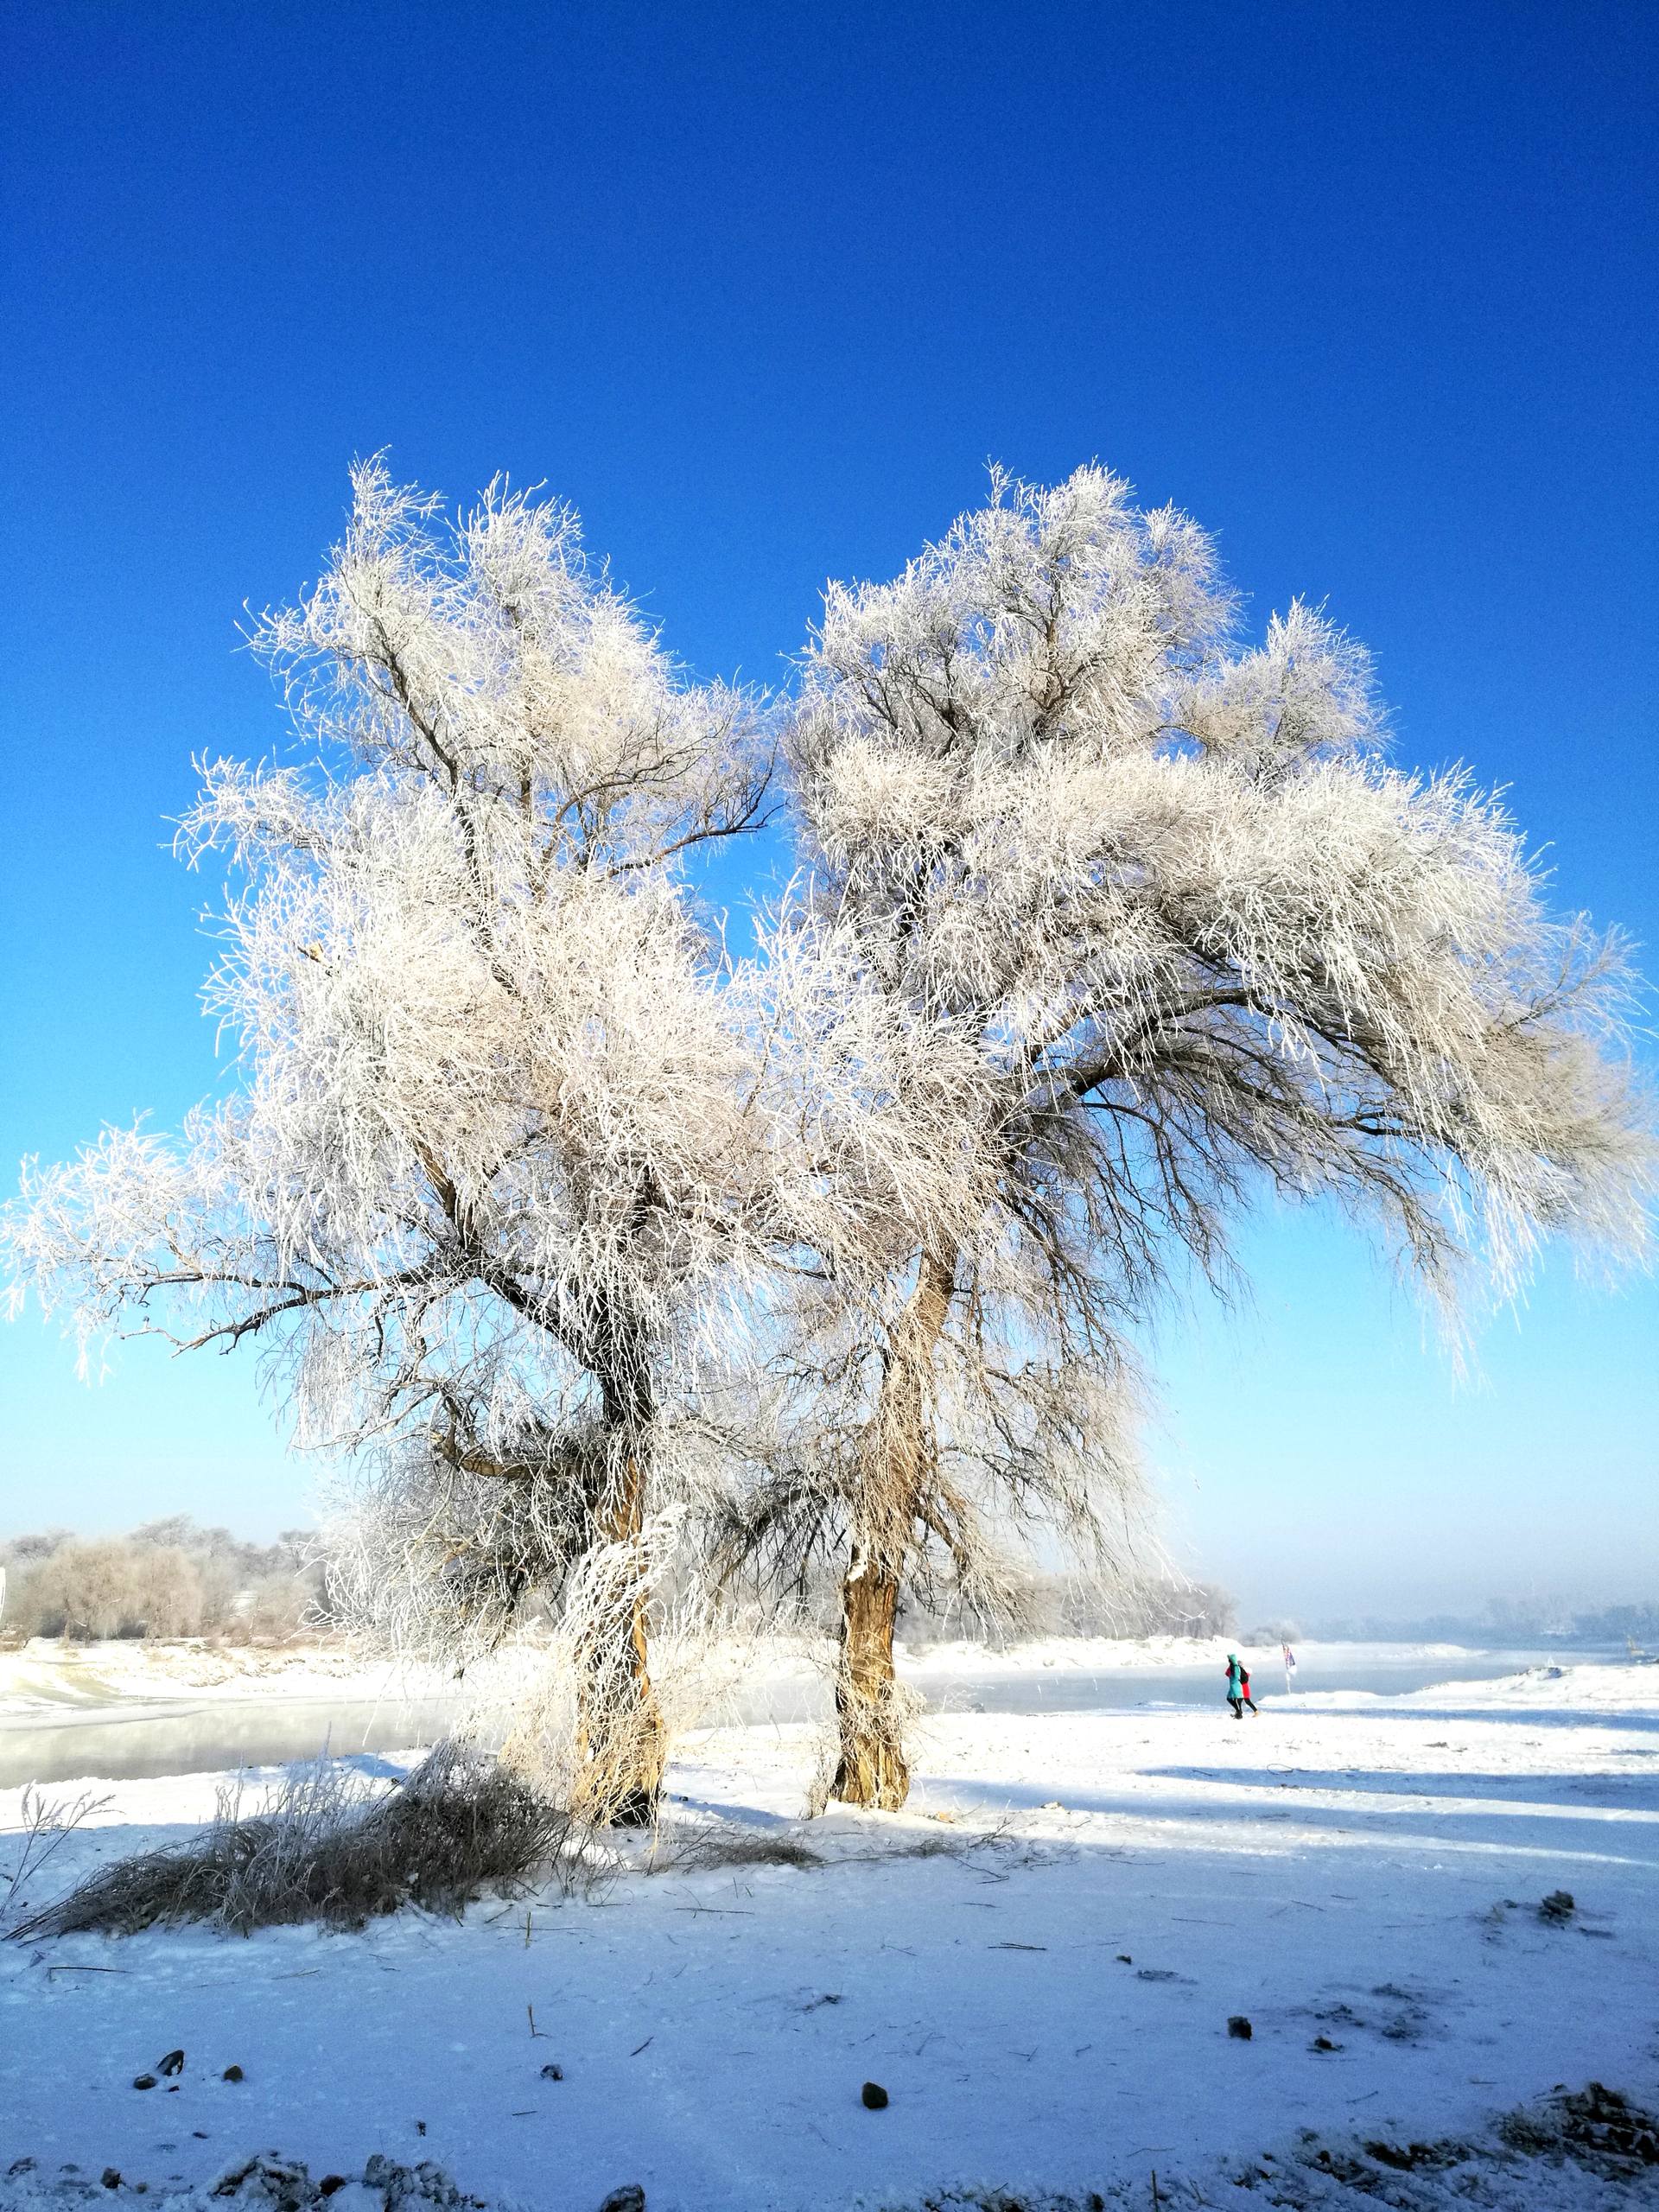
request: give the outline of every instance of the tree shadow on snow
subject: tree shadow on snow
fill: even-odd
[[[1142,1830],[1133,1848],[1155,1848],[1157,1829],[1187,1826],[1213,1832],[1216,1850],[1236,1849],[1247,1836],[1287,1826],[1301,1836],[1323,1835],[1332,1840],[1385,1840],[1394,1848],[1479,1850],[1501,1858],[1589,1860],[1647,1869],[1659,1864],[1659,1808],[1645,1807],[1614,1823],[1605,1816],[1609,1808],[1567,1802],[1566,1794],[1586,1777],[1544,1775],[1524,1777],[1537,1802],[1516,1806],[1492,1794],[1489,1804],[1466,1802],[1483,1794],[1484,1777],[1463,1775],[1435,1777],[1465,1802],[1382,1804],[1361,1799],[1364,1778],[1338,1772],[1291,1777],[1218,1767],[1212,1769],[1136,1769],[1135,1777],[1185,1780],[1197,1786],[1190,1796],[1148,1797],[1134,1788],[1062,1788],[1065,1810],[1131,1820]],[[976,1813],[997,1807],[1045,1808],[1055,1803],[1053,1780],[1028,1785],[953,1775],[938,1786],[965,1811],[971,1793]],[[1421,1798],[1428,1794],[1418,1778],[1390,1774],[1377,1796]],[[1219,1791],[1241,1785],[1262,1792],[1258,1803],[1229,1802]],[[1356,1794],[1353,1803],[1310,1803],[1306,1799],[1319,1791]]]
[[[1414,1726],[1427,1723],[1466,1726],[1495,1722],[1537,1729],[1595,1728],[1618,1733],[1659,1733],[1659,1714],[1618,1708],[1554,1707],[1537,1710],[1415,1703],[1402,1709],[1383,1700],[1376,1706],[1331,1707],[1273,1703],[1263,1707],[1268,1719],[1281,1715],[1299,1719],[1362,1719],[1368,1724],[1377,1722]]]
[[[1138,1766],[1137,1774],[1294,1795],[1306,1791],[1464,1800],[1522,1795],[1531,1807],[1554,1808],[1569,1818],[1574,1810],[1573,1802],[1599,1798],[1606,1808],[1659,1821],[1659,1777],[1644,1772],[1560,1774],[1471,1769],[1430,1771],[1349,1768],[1234,1768],[1218,1765]],[[1644,1802],[1630,1802],[1639,1792]]]

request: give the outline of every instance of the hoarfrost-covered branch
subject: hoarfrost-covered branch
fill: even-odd
[[[190,1348],[257,1340],[305,1441],[358,1456],[365,1487],[354,1591],[378,1624],[463,1658],[535,1591],[568,1587],[587,1554],[639,1546],[682,1471],[658,1435],[741,1341],[745,1290],[763,1262],[772,1181],[760,1119],[749,1107],[747,1008],[731,994],[721,944],[692,907],[677,856],[763,818],[772,766],[765,716],[745,694],[689,683],[583,550],[571,511],[497,483],[455,524],[372,461],[354,470],[351,526],[307,597],[257,621],[251,642],[276,670],[301,747],[296,760],[261,768],[212,761],[179,842],[198,866],[217,855],[230,874],[207,1002],[238,1055],[230,1098],[189,1118],[176,1141],[112,1130],[68,1168],[31,1171],[7,1232],[16,1280],[66,1314],[86,1351],[110,1332],[158,1332]],[[652,1732],[639,1580],[632,1622],[608,1657],[590,1646],[588,1745],[607,1778],[595,1809],[648,1809],[661,1763],[646,1756],[632,1784],[599,1738],[625,1675],[636,1751]]]
[[[830,1544],[846,1563],[841,1790],[864,1802],[899,1802],[906,1778],[886,1722],[893,1618],[901,1586],[929,1592],[942,1563],[969,1603],[995,1585],[993,1530],[1058,1530],[1121,1567],[1136,1492],[1124,1408],[1134,1389],[1126,1335],[1192,1263],[1224,1287],[1234,1222],[1259,1189],[1335,1200],[1388,1236],[1450,1320],[1475,1282],[1513,1293],[1548,1235],[1617,1263],[1646,1256],[1654,1117],[1625,1049],[1633,980],[1622,940],[1548,914],[1541,881],[1503,805],[1459,771],[1421,778],[1389,765],[1368,657],[1320,613],[1299,601],[1244,648],[1207,538],[1173,510],[1137,511],[1122,480],[1091,467],[1051,489],[995,475],[992,498],[887,584],[830,588],[788,734],[806,883],[784,927],[837,935],[848,970],[951,1072],[898,1102],[955,1185],[874,1294],[828,1306],[817,1362],[796,1344],[778,1364],[781,1388],[809,1404],[798,1447],[756,1480],[727,1532],[728,1562],[779,1566],[793,1545]]]

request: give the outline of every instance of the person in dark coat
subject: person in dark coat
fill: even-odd
[[[1250,1676],[1248,1669],[1241,1665],[1239,1671],[1239,1693],[1242,1705],[1248,1706],[1253,1715],[1259,1717],[1258,1710],[1250,1694]]]

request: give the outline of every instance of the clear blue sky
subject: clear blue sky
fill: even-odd
[[[0,1157],[51,1156],[143,1108],[166,1125],[217,1080],[193,883],[163,849],[200,747],[258,753],[279,736],[266,679],[235,646],[238,607],[291,595],[340,524],[348,459],[386,444],[407,474],[464,495],[499,469],[551,484],[698,670],[775,679],[830,575],[886,575],[981,492],[987,458],[1047,478],[1096,455],[1212,527],[1256,614],[1308,593],[1375,648],[1406,759],[1471,761],[1552,852],[1560,899],[1655,940],[1656,721],[1654,10],[1619,3],[899,7],[55,4],[9,12],[0,422],[7,489],[0,702],[9,766]],[[1530,1583],[1639,1596],[1658,1586],[1659,1292],[1581,1295],[1564,1272],[1484,1340],[1483,1383],[1463,1391],[1363,1252],[1328,1224],[1263,1217],[1249,1237],[1260,1281],[1254,1313],[1172,1319],[1155,1344],[1166,1413],[1154,1438],[1185,1557],[1262,1605],[1318,1610],[1472,1600]],[[98,1391],[75,1384],[69,1352],[33,1319],[0,1336],[0,1525],[114,1526],[182,1508],[262,1531],[303,1516],[308,1471],[283,1456],[245,1363],[125,1354]]]

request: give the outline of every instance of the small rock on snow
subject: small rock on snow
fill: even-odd
[[[1249,2018],[1243,2015],[1229,2016],[1227,2025],[1230,2037],[1243,2040],[1253,2039],[1253,2026]]]
[[[134,2078],[132,2085],[136,2090],[147,2090],[156,2086],[156,2078],[154,2075],[146,2073]]]
[[[643,2189],[636,2184],[628,2184],[610,2192],[599,2207],[599,2212],[645,2212],[646,2202]]]
[[[221,2078],[227,2082],[241,2082],[245,2078],[244,2070],[239,2064],[232,2064],[224,2069]]]
[[[880,2084],[868,2080],[861,2085],[861,2100],[866,2109],[877,2110],[886,2108],[890,2101],[887,2091]]]

